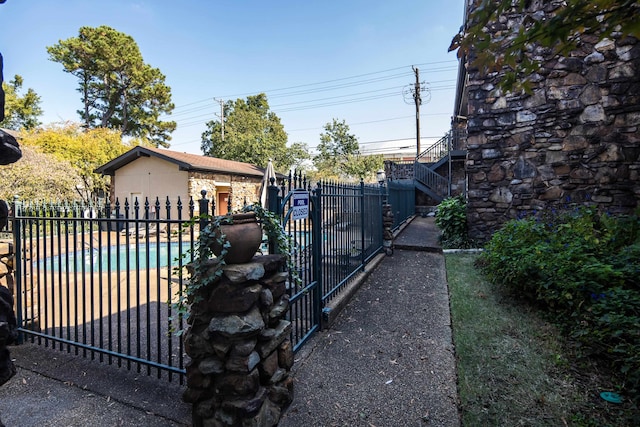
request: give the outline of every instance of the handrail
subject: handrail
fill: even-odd
[[[448,133],[429,147],[422,152],[416,159],[417,162],[421,162],[432,163],[436,162],[447,155],[448,151],[449,141],[451,134],[449,131]]]
[[[467,136],[466,129],[453,129],[448,132],[441,138],[422,152],[416,157],[416,161],[424,163],[435,163],[448,155],[450,150],[466,150],[466,138]]]
[[[426,188],[420,188],[428,194],[437,199],[444,199],[450,194],[449,180],[433,170],[439,166],[441,161],[446,158],[451,153],[455,156],[460,156],[462,151],[466,150],[467,144],[467,134],[466,129],[461,128],[459,129],[453,129],[448,132],[441,138],[422,152],[413,162],[413,167],[410,166],[410,162],[404,161],[385,161],[385,168],[387,175],[393,179],[413,179]]]
[[[447,197],[449,192],[449,184],[448,179],[440,175],[424,164],[417,161],[414,164],[414,176],[415,180],[423,184],[436,194],[438,197],[443,198]]]

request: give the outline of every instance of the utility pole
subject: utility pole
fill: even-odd
[[[424,102],[429,102],[431,98],[430,92],[428,87],[428,83],[420,82],[419,71],[418,67],[412,66],[415,76],[415,83],[406,85],[403,90],[403,97],[406,104],[415,104],[416,116],[416,158],[420,157],[421,151],[420,122],[420,105]]]
[[[421,152],[420,141],[420,115],[421,93],[419,77],[419,70],[417,67],[411,66],[415,74],[415,84],[414,91],[413,95],[415,104],[416,112],[416,144],[417,148],[416,159],[420,156]]]
[[[224,141],[224,101],[223,99],[217,100],[215,97],[214,100],[215,101],[219,102],[220,106],[220,112],[221,130],[221,139],[223,143]]]

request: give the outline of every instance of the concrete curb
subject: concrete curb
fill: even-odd
[[[475,254],[484,252],[484,249],[480,248],[474,248],[470,249],[443,249],[442,252],[444,254]]]
[[[356,275],[352,281],[346,285],[347,287],[339,293],[337,297],[332,300],[323,310],[321,328],[323,330],[331,327],[341,312],[361,286],[386,256],[384,253],[380,253],[370,262],[365,266],[363,271]]]

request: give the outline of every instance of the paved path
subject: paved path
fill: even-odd
[[[180,399],[184,386],[140,374],[82,358],[74,355],[32,344],[9,348],[18,368],[16,376],[0,387],[0,419],[8,427],[71,426],[75,427],[140,426],[185,426],[191,424],[191,407]]]
[[[417,217],[397,236],[395,255],[386,258],[370,276],[330,329],[320,333],[296,354],[295,377],[295,399],[280,423],[280,427],[321,426],[459,426],[454,355],[451,335],[448,293],[443,260],[437,240],[438,233],[432,219]],[[35,345],[12,347],[12,355],[19,367],[18,374],[0,389],[0,417],[7,427],[58,426],[169,426],[191,425],[190,406],[181,401],[182,386],[98,363]]]
[[[443,256],[437,241],[438,233],[432,218],[417,217],[400,234],[394,244],[405,249],[396,249],[394,255],[386,258],[370,276],[342,313],[333,327],[320,333],[296,355],[298,360],[294,367],[295,397],[279,425],[283,427],[316,426],[459,426],[454,349],[451,332],[448,290]]]

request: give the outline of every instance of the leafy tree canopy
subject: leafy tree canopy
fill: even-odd
[[[383,167],[383,159],[382,155],[366,156],[361,155],[357,138],[350,133],[349,127],[344,120],[340,121],[334,118],[332,122],[328,123],[324,126],[325,131],[320,136],[320,143],[318,147],[318,153],[313,160],[319,178],[332,179],[343,179],[352,180],[356,178],[368,180],[374,176],[376,171]]]
[[[289,146],[287,151],[287,155],[285,163],[286,164],[290,165],[288,169],[292,168],[302,173],[305,173],[309,171],[312,165],[310,161],[312,158],[308,144],[300,142],[295,142]]]
[[[3,82],[2,86],[5,93],[5,119],[0,123],[0,127],[17,131],[21,129],[31,129],[41,124],[38,118],[42,113],[40,105],[40,98],[33,89],[29,88],[24,95],[20,93],[23,83],[23,79],[20,75],[15,75],[14,79],[8,82]]]
[[[207,122],[207,129],[202,135],[201,148],[204,155],[230,160],[245,162],[261,167],[266,167],[270,158],[276,169],[282,171],[287,171],[294,165],[308,157],[308,148],[303,144],[297,143],[287,148],[287,136],[278,116],[270,110],[266,95],[263,93],[234,101],[227,101],[224,106],[224,137],[222,121],[214,120]]]
[[[78,186],[82,185],[82,179],[68,161],[58,159],[54,156],[42,153],[37,147],[23,146],[21,148],[23,156],[18,162],[0,168],[0,199],[10,202],[16,195],[20,200],[38,201],[70,201],[79,199]]]
[[[525,90],[529,87],[525,77],[539,69],[541,59],[526,53],[531,51],[533,45],[549,48],[553,54],[566,54],[577,47],[583,34],[597,35],[600,39],[617,35],[627,35],[640,37],[640,0],[568,0],[555,2],[535,0],[476,0],[465,24],[453,39],[449,50],[458,50],[458,57],[469,56],[473,66],[484,72],[498,71],[506,67],[507,71],[500,85],[505,89],[510,90],[518,80]],[[520,13],[526,15],[521,24],[509,27],[500,20],[508,13]],[[554,11],[550,14],[546,15],[537,11],[541,5]]]
[[[176,129],[176,123],[171,121],[160,121],[160,114],[170,114],[174,107],[171,101],[171,88],[165,84],[165,77],[158,69],[145,64],[138,47],[132,37],[106,26],[94,27],[80,27],[79,37],[72,37],[47,48],[51,60],[62,64],[64,70],[78,78],[83,108],[78,112],[85,126],[90,129],[104,127],[120,131],[122,135],[146,139],[156,146],[169,147],[170,133]]]
[[[107,179],[94,173],[95,169],[127,151],[132,147],[121,142],[121,136],[119,132],[104,128],[86,130],[78,124],[66,124],[62,126],[49,126],[45,128],[40,128],[24,132],[20,141],[23,146],[37,148],[39,152],[53,156],[57,160],[66,162],[71,165],[74,172],[80,177],[85,199],[101,190],[105,190],[108,185]]]

